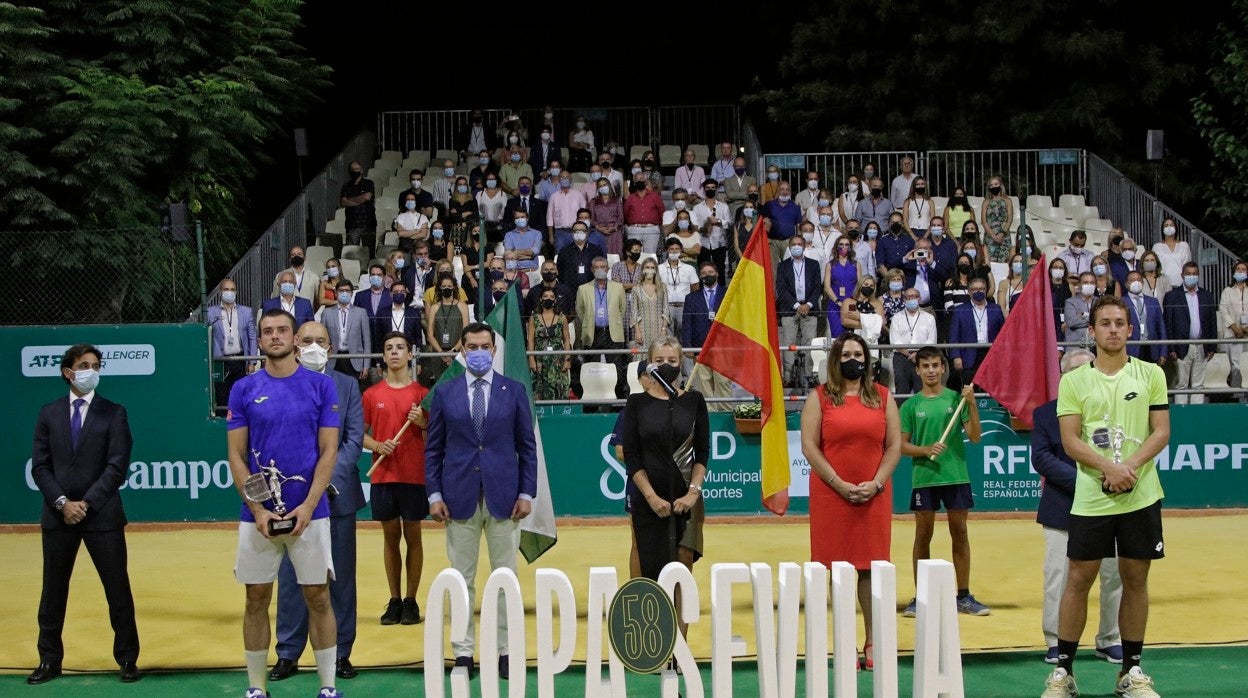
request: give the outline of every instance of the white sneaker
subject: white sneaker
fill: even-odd
[[[1067,673],[1065,669],[1059,667],[1054,669],[1046,680],[1045,691],[1041,694],[1041,698],[1078,698],[1079,692],[1074,677]]]
[[[1116,686],[1115,695],[1125,698],[1160,698],[1159,694],[1153,689],[1153,680],[1143,672],[1139,666],[1133,666],[1126,674],[1122,675]]]

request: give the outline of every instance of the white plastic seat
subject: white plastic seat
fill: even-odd
[[[683,161],[683,152],[679,145],[665,144],[667,145],[660,145],[658,154],[659,162],[663,167],[674,167],[680,165]]]
[[[615,387],[618,376],[618,370],[615,364],[600,362],[586,362],[581,366],[580,379],[583,390],[582,400],[610,400],[616,398]]]
[[[435,152],[434,160],[440,162],[449,159],[455,162],[458,162],[459,156],[457,151],[449,149],[440,149]]]
[[[615,264],[620,261],[620,255],[612,253],[607,253],[608,269],[613,268]]]
[[[642,363],[639,359],[628,364],[626,368],[626,377],[630,390],[630,394],[638,393],[644,390],[636,376],[637,366]]]
[[[341,250],[340,259],[351,259],[361,263],[366,262],[369,258],[369,251],[366,246],[356,245],[344,245]]]
[[[1218,352],[1208,359],[1205,370],[1204,387],[1209,388],[1226,388],[1230,387],[1228,381],[1231,369],[1228,353]]]
[[[700,144],[689,144],[688,149],[693,151],[695,162],[700,165],[706,165],[710,159],[710,151],[709,146]]]
[[[325,262],[333,256],[333,246],[313,245],[305,248],[305,267],[318,272],[324,268]]]
[[[1081,195],[1073,194],[1064,194],[1059,197],[1058,207],[1064,209],[1073,206],[1086,206],[1085,198]]]
[[[632,145],[629,151],[629,158],[630,162],[633,160],[641,160],[645,151],[649,150],[649,146],[644,144],[639,145]],[[627,174],[627,168],[623,169]]]
[[[360,269],[361,265],[358,259],[340,258],[341,273],[339,278],[344,279],[357,279],[360,275]]]
[[[821,384],[826,381],[828,351],[825,349],[811,349],[808,354],[809,360],[811,363],[811,368]],[[828,337],[820,336],[811,340],[811,345],[817,345],[828,346],[830,343]]]
[[[1047,209],[1053,207],[1051,197],[1044,195],[1037,195],[1033,194],[1028,196],[1026,200],[1027,208],[1030,210],[1036,208],[1043,208]]]
[[[383,238],[383,244],[389,246],[397,246],[399,243],[399,236],[397,232],[393,231],[387,231]]]

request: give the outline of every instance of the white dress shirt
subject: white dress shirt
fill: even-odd
[[[81,399],[85,400],[79,411],[80,416],[83,425],[85,425],[87,415],[94,397],[94,390],[89,393],[79,396],[75,394],[71,390],[69,394],[69,417],[71,421],[74,410],[73,402],[77,399]]]

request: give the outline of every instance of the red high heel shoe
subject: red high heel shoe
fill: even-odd
[[[863,650],[863,657],[858,668],[870,671],[873,670],[874,666],[872,654],[873,644],[871,643],[865,643]]]

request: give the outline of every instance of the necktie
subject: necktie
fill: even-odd
[[[529,212],[528,202],[527,197],[522,197],[522,207],[525,212]]]
[[[473,384],[473,392],[471,404],[471,415],[474,428],[478,439],[482,438],[484,434],[485,404],[484,388],[486,381],[482,378],[477,378]]]
[[[71,418],[71,445],[75,450],[78,443],[82,425],[81,407],[85,404],[85,399],[78,398],[73,401],[73,412]]]
[[[1139,324],[1140,332],[1141,339],[1148,339],[1147,334],[1145,313],[1142,298],[1135,298],[1135,305],[1137,313],[1137,320]]]

